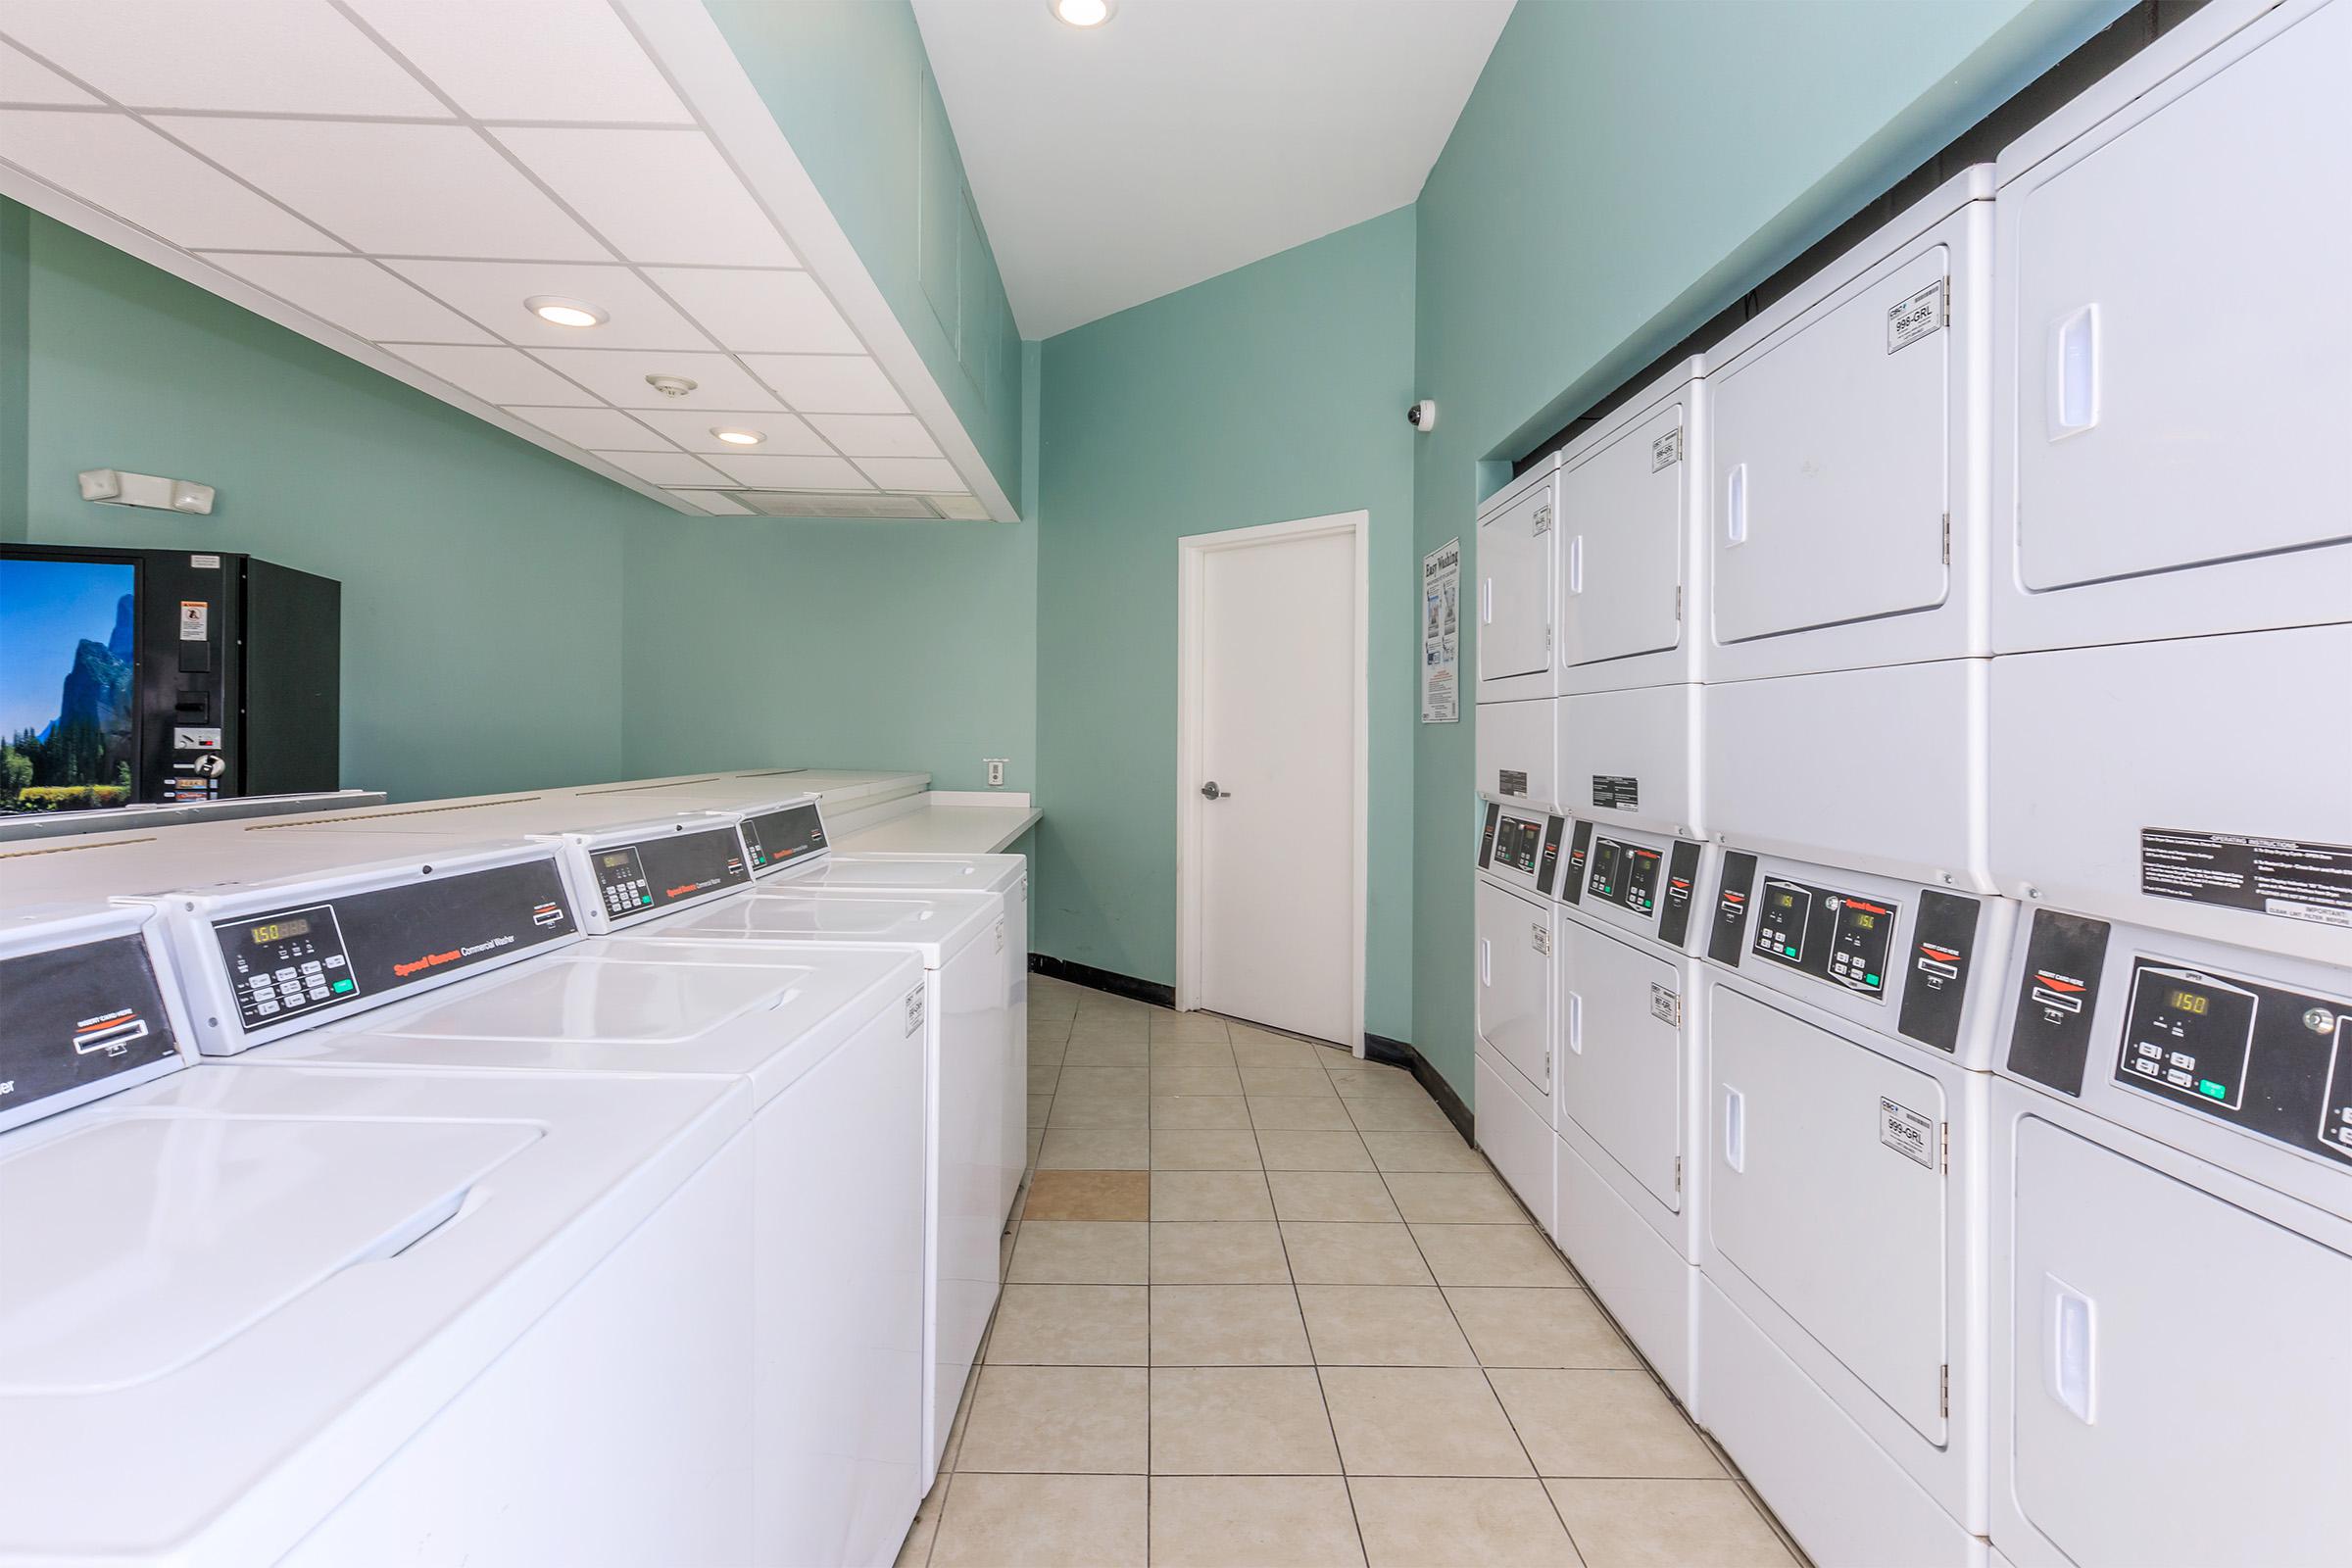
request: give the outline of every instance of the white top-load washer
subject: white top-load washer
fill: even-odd
[[[178,997],[157,907],[129,905],[59,917],[19,912],[0,926],[0,1075],[56,1089],[31,1110],[71,1107],[0,1135],[0,1563],[171,1564],[744,1561],[751,1548],[750,1272],[739,1240],[750,1222],[750,1173],[734,1149],[749,1098],[739,1081],[203,1065],[182,1072],[196,1026]],[[445,933],[412,923],[397,936],[433,951]],[[347,947],[374,974],[379,955]]]
[[[1474,882],[1475,1006],[1474,1084],[1478,1145],[1546,1232],[1555,1232],[1555,1171],[1554,1045],[1559,1009],[1556,951],[1559,941],[1558,891],[1575,870],[1562,866],[1568,819],[1536,808],[1487,802]]]
[[[1723,856],[1699,989],[1708,1062],[1698,1315],[1698,1420],[1715,1434],[1816,1561],[1963,1565],[1980,1561],[1985,1522],[1985,1238],[1983,1138],[1995,1015],[2014,907],[2002,901],[1733,850]]]
[[[1008,1009],[1008,1051],[1001,1128],[1004,1140],[1004,1212],[1009,1215],[1027,1160],[1027,1041],[1029,944],[1027,858],[1010,854],[946,855],[841,851],[831,848],[819,803],[812,796],[745,807],[740,826],[755,875],[763,886],[821,892],[887,890],[926,892],[982,892],[1002,895],[1005,905],[1004,979]]]
[[[1001,1282],[1000,1236],[1025,1162],[1026,1135],[1007,1143],[1004,1106],[1008,1096],[1025,1093],[1025,1075],[1016,1075],[1004,952],[1009,940],[1003,895],[983,892],[919,893],[908,890],[800,892],[790,884],[749,887],[754,861],[735,812],[701,812],[562,836],[591,922],[660,940],[753,942],[803,949],[900,949],[913,952],[925,968],[924,991],[916,1005],[926,1053],[925,1491],[933,1478]],[[765,812],[752,828],[766,865],[788,864],[813,841],[802,816],[790,827]]]
[[[753,1204],[755,1551],[759,1562],[885,1565],[894,1559],[921,1497],[923,1396],[924,1052],[918,1013],[925,975],[913,954],[897,950],[797,952],[734,943],[654,943],[622,935],[580,943],[555,955],[334,1027],[314,1030],[246,1055],[241,1061],[436,1068],[531,1068],[559,1072],[743,1077],[750,1082]]]
[[[1554,767],[1557,670],[1559,456],[1555,452],[1490,497],[1480,508],[1475,540],[1476,588],[1473,604],[1457,607],[1457,617],[1476,621],[1475,745],[1479,791],[1487,797],[1548,810],[1560,806]]]
[[[2017,933],[1992,1102],[1991,1541],[2020,1568],[2182,1568],[2225,1561],[2314,1568],[2344,1562],[2343,1484],[2352,1464],[2352,969],[2050,909],[2037,909]]]
[[[1704,811],[1720,842],[1896,878],[1989,891],[1985,744],[1988,667],[1985,591],[1991,166],[1977,166],[1947,180],[1707,355],[1708,459],[1713,474],[1704,771]]]
[[[1709,496],[1705,363],[1693,357],[1646,387],[1564,448],[1559,478],[1561,650],[1555,730],[1559,806],[1595,822],[1687,836],[1704,832],[1701,710],[1708,639]]]
[[[1712,845],[1579,819],[1570,840],[1555,945],[1559,1016],[1555,1025],[1556,1239],[1582,1277],[1687,1407],[1696,1408],[1695,1309],[1703,1192],[1704,1011],[1698,1005],[1700,958],[1708,929],[1702,891],[1714,885]]]

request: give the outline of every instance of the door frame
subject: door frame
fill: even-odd
[[[1200,836],[1205,806],[1196,787],[1203,742],[1205,568],[1209,554],[1322,536],[1347,535],[1352,544],[1354,618],[1351,787],[1352,862],[1350,1008],[1346,1046],[1363,1057],[1368,894],[1369,661],[1369,512],[1359,511],[1185,536],[1178,538],[1177,938],[1175,1006],[1188,1011],[1200,1007],[1202,904]]]

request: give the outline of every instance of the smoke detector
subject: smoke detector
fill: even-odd
[[[683,398],[697,389],[699,383],[689,378],[674,375],[656,373],[645,376],[647,384],[667,398]]]

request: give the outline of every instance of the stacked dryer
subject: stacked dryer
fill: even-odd
[[[1986,844],[1985,442],[1992,172],[1980,166],[1947,182],[1709,354],[1707,462],[1712,478],[1703,806],[1722,852],[1699,1001],[1708,1058],[1696,1410],[1817,1561],[1958,1565],[1981,1559],[1985,1526],[1983,1139],[1994,986],[2012,912],[1990,891]]]
[[[2004,153],[1998,167],[1992,870],[2028,910],[2002,1016],[1992,1124],[1992,1547],[2019,1566],[2345,1561],[2342,1483],[2352,1464],[2352,521],[2331,461],[2352,425],[2352,310],[2338,272],[2352,235],[2352,5],[2210,6]]]

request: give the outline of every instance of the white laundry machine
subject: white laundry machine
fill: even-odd
[[[925,1491],[935,1472],[1000,1288],[1006,1181],[1017,1183],[1024,1160],[1004,1146],[1002,1112],[1009,1052],[1009,1008],[1004,977],[1004,900],[996,893],[920,893],[891,890],[801,892],[786,883],[661,917],[639,928],[644,937],[669,942],[750,942],[798,950],[911,950],[925,968],[924,990],[908,1004],[925,1035],[928,1172],[925,1275],[926,1370]]]
[[[0,1075],[72,1086],[32,1108],[66,1105],[95,1088],[129,1087],[0,1134],[0,1563],[182,1564],[744,1561],[750,1549],[750,1277],[740,1241],[750,1223],[748,1169],[731,1148],[748,1112],[744,1086],[733,1081],[203,1065],[139,1082],[192,1037],[149,906],[132,905],[57,920],[13,916],[0,931]],[[413,923],[395,934],[361,919],[349,934],[436,950],[451,937]],[[122,1068],[113,1082],[89,1077],[94,1060]]]
[[[1475,1001],[1474,1098],[1478,1145],[1547,1234],[1554,1231],[1556,1194],[1553,1046],[1559,1007],[1556,955],[1560,924],[1555,895],[1576,868],[1562,866],[1568,823],[1564,817],[1524,807],[1488,802],[1474,882]]]
[[[1555,453],[1489,498],[1479,511],[1476,534],[1476,593],[1463,614],[1475,617],[1477,671],[1474,747],[1481,792],[1489,797],[1549,809],[1559,806],[1555,760],[1558,557],[1559,455]]]
[[[1714,832],[1725,843],[1930,883],[1991,890],[1986,852],[1986,450],[1991,166],[1978,166],[1951,179],[1708,354],[1706,377],[1712,498],[1703,799]]]
[[[562,1072],[742,1077],[751,1083],[754,1475],[755,1560],[780,1564],[887,1564],[894,1560],[923,1493],[924,1049],[918,1015],[924,974],[914,955],[897,950],[800,952],[735,943],[654,943],[624,935],[582,943],[546,958],[351,1021],[288,1038],[239,1060],[404,1068],[528,1068]]]
[[[2352,242],[2352,102],[2343,63],[2352,57],[2352,8],[2320,0],[2239,3],[2200,9],[2001,152],[1997,166],[1994,375],[1994,650],[2001,653],[2331,623],[2352,619],[2352,515],[2328,464],[2290,457],[2333,451],[2352,427],[2352,309],[2337,262]]]
[[[837,851],[830,846],[819,804],[812,796],[746,808],[740,826],[756,876],[768,886],[790,885],[795,891],[884,890],[995,893],[1005,905],[1004,979],[1008,1018],[1001,1132],[1004,1146],[1001,1167],[1004,1173],[1004,1213],[1009,1217],[1028,1159],[1027,1032],[1030,955],[1027,858],[1010,854],[941,855]]]
[[[1559,805],[1592,821],[1690,836],[1704,831],[1700,762],[1702,687],[1705,676],[1709,497],[1703,360],[1688,360],[1566,447],[1558,484],[1563,546],[1559,553],[1562,648],[1555,731]]]
[[[1990,1133],[1992,1198],[1991,1538],[2019,1568],[2180,1568],[2227,1561],[2308,1568],[2344,1562],[2343,1478],[2352,1471],[2352,1339],[2344,1332],[2352,1287],[2352,969],[2042,908],[2018,932]]]
[[[1708,1061],[1708,1118],[1698,1311],[1698,1414],[1818,1564],[1974,1564],[1983,1560],[1986,1482],[1984,1445],[1985,1246],[1983,1134],[1998,983],[2015,910],[2007,902],[1732,850],[1724,855],[1699,988]]]
[[[1703,1012],[1695,1004],[1714,850],[1701,842],[1578,820],[1571,839],[1570,863],[1584,874],[1563,888],[1555,942],[1558,979],[1554,1105],[1557,1134],[1555,1238],[1589,1288],[1601,1299],[1678,1399],[1695,1408],[1694,1326],[1702,1187],[1698,1153],[1704,1121]]]

